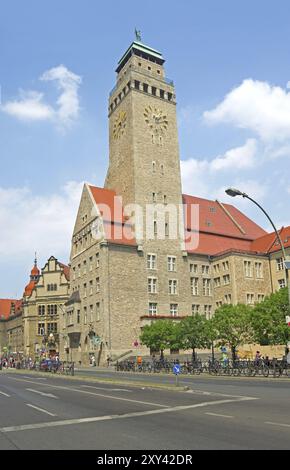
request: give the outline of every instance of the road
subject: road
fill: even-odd
[[[115,379],[116,383],[97,383],[89,370],[86,377],[78,380],[18,372],[8,370],[0,372],[0,449],[38,449],[147,450],[160,449],[164,450],[229,449],[290,449],[290,415],[289,411],[290,381],[286,380],[242,379],[205,377],[201,376],[189,378],[181,377],[180,381],[182,385],[187,385],[188,390],[181,391],[143,387],[146,381],[166,384],[173,381],[173,377],[122,374],[106,371],[93,374],[99,377],[109,376]]]

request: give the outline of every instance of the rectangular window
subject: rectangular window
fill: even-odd
[[[196,295],[195,296],[199,295],[199,288],[198,290],[199,279],[197,278],[191,278],[191,291],[192,295]]]
[[[100,259],[99,258],[99,253],[97,253],[96,256],[96,268],[99,268]]]
[[[281,271],[284,270],[284,262],[283,258],[278,258],[276,261],[277,271]]]
[[[223,301],[217,301],[216,304],[216,308],[217,308],[221,307],[223,303],[221,302]]]
[[[225,271],[229,270],[229,263],[230,262],[226,261],[222,263],[223,269]]]
[[[219,274],[220,268],[219,269],[219,264],[217,264],[213,266],[214,272],[214,274]]]
[[[157,292],[157,279],[155,278],[148,278],[148,293],[152,294],[156,294]]]
[[[134,81],[135,85],[135,89],[139,90],[140,88],[140,82],[136,80]]]
[[[157,314],[157,303],[149,303],[149,315],[154,316],[158,315]]]
[[[96,293],[99,293],[100,291],[100,279],[98,276],[96,279]]]
[[[210,267],[207,265],[202,265],[202,275],[209,275],[209,273]]]
[[[286,284],[285,279],[280,279],[279,281],[278,279],[279,289],[285,288],[286,286]]]
[[[47,307],[47,311],[48,315],[57,315],[57,305],[48,305]]]
[[[83,296],[86,297],[87,295],[87,285],[85,282],[83,285],[83,292],[84,292]]]
[[[93,257],[90,257],[89,260],[89,270],[92,271],[93,267]]]
[[[164,90],[160,89],[160,98],[164,99],[164,94],[165,94]]]
[[[81,266],[79,263],[78,268],[78,277],[81,277]]]
[[[84,307],[84,325],[87,325],[87,307]]]
[[[98,303],[100,302],[96,303],[96,320],[99,321],[100,319],[100,303]]]
[[[224,275],[223,278],[223,284],[226,285],[230,284],[230,275],[228,274],[229,275]]]
[[[43,323],[39,323],[38,326],[38,335],[45,335],[45,324]]]
[[[211,294],[211,283],[210,279],[203,279],[203,295],[206,296],[210,296]]]
[[[198,265],[196,264],[192,264],[191,262],[190,267],[190,272],[196,274],[198,273]]]
[[[77,323],[80,324],[80,317],[81,315],[80,310],[77,310]]]
[[[260,303],[264,301],[265,295],[263,294],[258,294],[258,303]]]
[[[152,89],[152,95],[155,96],[156,96],[156,94],[157,88],[152,86],[151,91]]]
[[[148,93],[148,84],[143,83],[143,91],[146,93]]]
[[[198,304],[192,304],[192,315],[196,315],[199,314],[200,310],[200,305]]]
[[[254,294],[250,293],[247,293],[246,296],[246,303],[249,305],[253,305],[254,303]]]
[[[172,272],[176,271],[176,257],[174,256],[168,256],[168,271]]]
[[[42,315],[41,316],[45,315],[45,305],[39,305],[38,308],[38,315]]]
[[[93,323],[94,319],[93,316],[94,316],[93,305],[90,305],[90,323]]]
[[[147,257],[147,269],[149,269],[153,270],[157,269],[157,256],[154,254],[148,254]]]
[[[57,333],[57,323],[48,323],[47,326],[47,333],[49,334],[53,333]]]
[[[76,269],[74,266],[73,271],[73,280],[77,279],[76,278]]]
[[[232,302],[231,294],[225,294],[225,303],[227,304],[231,304]]]
[[[216,277],[218,278],[214,278],[214,285],[215,289],[216,287],[220,287],[221,283],[221,281],[220,277]]]
[[[204,314],[207,319],[210,319],[212,315],[212,306],[210,305],[204,305]]]
[[[168,91],[167,97],[168,95],[168,101],[171,101],[173,96],[173,94],[169,92]]]
[[[249,261],[244,261],[244,272],[246,277],[252,277],[252,263]]]
[[[169,281],[169,294],[174,295],[178,294],[177,293],[177,280],[171,279]]]
[[[93,295],[93,283],[92,279],[89,283],[90,287],[89,286],[90,291],[89,289],[90,295]]]
[[[170,315],[174,317],[178,316],[178,304],[172,304],[174,303],[170,304]]]
[[[263,277],[263,266],[261,262],[256,262],[255,265],[256,278],[258,279],[262,279]]]

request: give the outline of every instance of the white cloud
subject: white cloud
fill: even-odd
[[[59,119],[62,124],[66,126],[71,124],[72,120],[76,119],[78,117],[80,106],[79,108],[79,104],[78,89],[81,83],[81,77],[68,70],[65,66],[61,65],[47,71],[41,76],[40,80],[45,81],[56,81],[58,89],[62,92],[61,93],[57,101],[58,109],[56,112]]]
[[[242,146],[231,149],[211,160],[190,159],[181,161],[181,171],[183,186],[183,191],[192,194],[203,196],[208,196],[210,192],[212,193],[214,181],[217,175],[222,171],[235,172],[238,170],[246,170],[255,167],[258,163],[256,159],[257,149],[257,143],[255,139],[248,139],[244,145]]]
[[[55,82],[60,94],[54,107],[44,101],[44,94],[37,91],[20,91],[20,97],[15,100],[9,101],[3,104],[0,109],[4,112],[18,119],[28,121],[42,121],[46,120],[53,121],[59,127],[63,129],[69,127],[78,117],[80,109],[78,91],[81,81],[81,77],[68,70],[64,65],[60,65],[45,72],[40,78],[41,81],[51,81]]]
[[[20,91],[20,99],[8,102],[2,106],[2,111],[21,120],[29,121],[50,120],[54,115],[54,110],[50,106],[43,102],[43,94],[33,91],[28,92]]]
[[[225,123],[229,123],[239,128],[247,129],[255,133],[264,141],[282,141],[290,138],[290,92],[278,86],[273,86],[266,82],[251,80],[253,79],[246,79],[237,87],[228,93],[224,99],[215,109],[206,112],[202,115],[207,122],[212,124]]]
[[[57,256],[65,253],[68,257],[70,248],[70,242],[83,183],[71,181],[67,183],[59,192],[48,196],[40,196],[34,193],[28,188],[0,188],[0,224],[1,228],[0,247],[0,254],[2,261],[30,257],[35,250],[42,255],[45,259],[52,254]]]

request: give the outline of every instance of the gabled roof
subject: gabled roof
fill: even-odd
[[[100,211],[101,216],[103,223],[104,233],[104,237],[108,242],[112,243],[132,246],[136,246],[136,241],[133,233],[131,224],[128,223],[123,210],[121,197],[117,196],[116,191],[97,187],[91,185],[87,185],[88,189],[90,192],[94,202]]]
[[[281,250],[280,244],[275,232],[272,232],[261,237],[252,242],[251,249],[256,252],[271,253]],[[280,236],[282,242],[285,248],[290,247],[290,226],[286,227],[282,227],[278,232]]]
[[[59,263],[60,266],[63,270],[63,272],[67,281],[71,280],[70,279],[70,270],[69,266],[66,265],[60,262]]]
[[[252,241],[266,234],[263,229],[232,205],[222,203],[218,201],[209,200],[193,196],[183,195],[183,203],[185,206],[185,218],[186,248],[188,252],[199,254],[216,255],[225,251],[232,250],[236,250],[247,251],[251,250]],[[192,244],[190,237],[194,237],[195,232],[198,237],[196,246]],[[199,212],[192,211],[195,205]]]

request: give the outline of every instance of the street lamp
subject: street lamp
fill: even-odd
[[[284,264],[286,276],[286,282],[288,289],[288,294],[289,310],[290,308],[290,281],[289,277],[290,263],[290,258],[287,258],[284,245],[278,232],[272,220],[265,210],[264,210],[262,206],[249,196],[245,193],[235,188],[229,188],[225,190],[226,194],[227,194],[232,197],[241,196],[250,200],[251,201],[260,208],[270,222],[276,234],[278,240],[280,244],[284,260]]]

